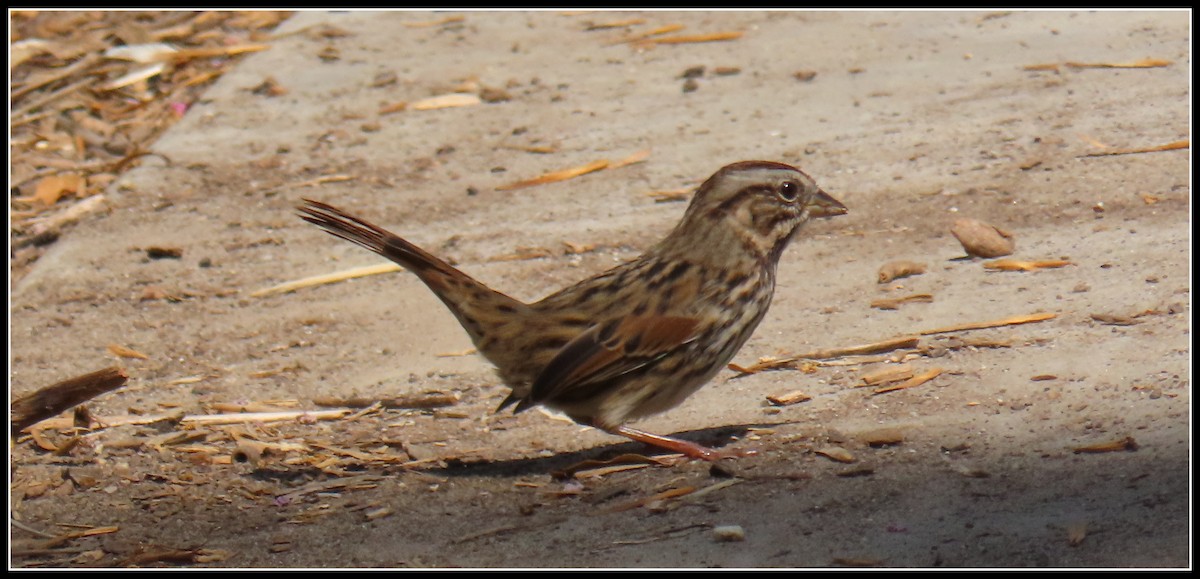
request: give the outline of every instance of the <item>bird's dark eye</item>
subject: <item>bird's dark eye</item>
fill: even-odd
[[[798,183],[794,181],[785,181],[779,185],[778,192],[779,196],[785,201],[792,202],[796,200],[800,192],[800,187]]]

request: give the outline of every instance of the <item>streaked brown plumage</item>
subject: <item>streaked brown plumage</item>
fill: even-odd
[[[412,271],[444,302],[466,330],[480,353],[495,365],[501,378],[513,390],[499,409],[515,404],[515,413],[537,405],[560,410],[578,422],[698,458],[714,460],[722,454],[690,442],[643,432],[626,426],[629,421],[672,408],[701,387],[732,359],[765,315],[774,292],[776,263],[790,240],[808,219],[846,214],[846,207],[822,191],[808,175],[793,167],[777,162],[745,161],[723,167],[698,188],[681,222],[667,237],[638,258],[530,304],[499,293],[402,238],[330,205],[307,199],[301,208],[302,218],[336,235],[380,254]]]

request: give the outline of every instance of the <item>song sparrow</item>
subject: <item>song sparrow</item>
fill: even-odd
[[[513,390],[496,411],[516,403],[515,413],[539,404],[563,412],[574,421],[692,457],[714,461],[724,454],[685,440],[652,434],[625,426],[628,421],[670,409],[700,388],[731,360],[765,315],[774,293],[776,264],[789,241],[809,218],[845,215],[845,206],[821,190],[806,173],[783,163],[745,160],[720,169],[698,188],[681,222],[668,236],[638,258],[529,304],[499,293],[415,245],[379,227],[325,203],[309,200],[299,209],[303,219],[392,260],[414,273],[442,300],[468,332],[478,351],[496,366],[500,378]]]

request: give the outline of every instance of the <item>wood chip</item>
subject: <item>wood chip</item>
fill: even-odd
[[[463,93],[451,93],[427,98],[412,102],[407,105],[407,109],[412,110],[431,110],[479,105],[483,102],[481,98],[475,94]]]
[[[21,397],[10,403],[10,432],[14,434],[102,394],[116,389],[124,385],[129,377],[120,367],[112,367],[56,383]]]
[[[841,463],[853,463],[856,459],[853,454],[844,448],[837,446],[827,446],[814,450],[815,453]]]
[[[914,387],[926,383],[939,375],[944,371],[940,368],[934,368],[917,375],[901,383],[879,388],[873,391],[874,394],[880,394]]]
[[[375,265],[360,267],[329,274],[320,275],[283,283],[267,288],[261,289],[251,293],[250,297],[260,297],[291,292],[301,289],[315,286],[324,285],[361,277],[399,271],[404,269],[398,265],[390,262]]]
[[[898,260],[886,263],[879,268],[878,275],[878,283],[886,283],[896,279],[922,274],[926,272],[926,264],[905,260]]]
[[[478,350],[473,347],[461,351],[455,352],[450,352],[436,353],[434,357],[460,357],[472,355],[478,353]]]
[[[1063,267],[1068,265],[1072,265],[1072,262],[1065,260],[1041,260],[1031,261],[1011,259],[1001,259],[983,263],[983,267],[990,270],[1009,271],[1035,271],[1039,269],[1047,269]]]
[[[268,50],[272,46],[265,44],[245,44],[243,45],[237,45],[183,49],[172,54],[172,60],[177,64],[191,60],[203,58],[226,57]]]
[[[651,153],[651,149],[644,149],[635,152],[624,158],[618,160],[608,165],[607,169],[615,169],[643,162],[648,159]]]
[[[285,421],[290,420],[328,420],[341,418],[350,413],[351,409],[340,409],[336,410],[316,411],[255,412],[251,413],[237,413],[202,415],[187,415],[182,418],[182,422],[193,424],[207,424],[211,425]]]
[[[403,25],[410,28],[425,28],[439,26],[443,26],[449,24],[460,23],[465,21],[465,16],[461,15],[452,15],[437,20],[429,21],[404,22]]]
[[[863,355],[887,352],[899,349],[912,348],[917,346],[920,340],[919,336],[905,336],[868,344],[823,350],[819,350],[803,354],[765,360],[748,367],[743,367],[730,363],[729,368],[742,375],[751,374],[767,370],[774,370],[794,367],[795,363],[801,360],[819,360],[854,355]]]
[[[1095,321],[1106,325],[1127,326],[1135,325],[1140,323],[1136,315],[1125,315],[1111,314],[1096,313],[1090,314],[1090,318]]]
[[[1055,63],[1048,63],[1028,65],[1022,68],[1028,71],[1058,71],[1063,65],[1069,68],[1080,69],[1129,68],[1155,68],[1168,66],[1172,64],[1171,61],[1159,59],[1144,59],[1127,63],[1086,63],[1069,61],[1061,64]]]
[[[652,191],[645,194],[651,196],[656,203],[674,202],[679,201],[684,201],[690,198],[695,188],[690,187],[663,191]]]
[[[615,506],[610,509],[610,512],[621,512],[653,504],[664,500],[683,496],[695,492],[697,488],[690,486],[682,486],[657,493],[648,497],[644,497]]]
[[[406,110],[408,106],[407,102],[402,101],[400,102],[391,103],[381,106],[377,111],[379,115],[385,115]]]
[[[106,348],[109,353],[119,358],[148,359],[150,358],[146,355],[137,351],[115,343],[109,343]]]
[[[647,38],[639,41],[643,43],[656,44],[675,44],[696,43],[717,42],[735,40],[741,38],[744,32],[736,31],[731,31],[727,32],[723,32],[689,35],[680,35],[667,37]]]
[[[1161,145],[1141,148],[1119,149],[1084,154],[1080,157],[1095,157],[1159,152],[1188,149],[1190,148],[1190,140],[1181,140]]]
[[[97,194],[88,197],[70,206],[64,211],[47,216],[38,218],[31,221],[30,233],[35,236],[41,235],[58,230],[81,219],[89,214],[97,212],[105,207],[106,197],[102,194]]]
[[[640,469],[649,467],[652,464],[646,463],[640,464],[630,464],[606,466],[575,472],[574,478],[581,480],[606,476],[614,473]]]
[[[870,386],[890,382],[910,379],[914,374],[913,367],[907,364],[896,365],[888,366],[879,370],[862,375],[860,378],[865,386]]]
[[[365,408],[377,403],[381,404],[383,408],[394,409],[425,409],[452,406],[459,402],[459,398],[456,394],[450,393],[433,392],[428,393],[382,398],[371,398],[359,397],[349,398],[319,397],[312,399],[315,405],[328,407]]]
[[[813,398],[801,391],[797,390],[783,394],[766,396],[767,401],[775,406],[786,406],[807,401]]]
[[[684,25],[676,24],[672,24],[659,27],[648,31],[624,37],[609,44],[636,43],[646,40],[652,37],[677,31],[686,27]]]
[[[1077,454],[1084,453],[1101,453],[1125,451],[1135,452],[1140,448],[1133,437],[1124,437],[1122,439],[1074,448],[1073,452]]]
[[[660,457],[651,457],[634,453],[626,453],[608,460],[586,460],[559,470],[551,471],[551,476],[556,479],[563,479],[578,477],[578,473],[585,471],[590,471],[617,466],[634,465],[667,465],[672,458],[668,456]]]
[[[611,162],[603,159],[586,164],[566,169],[547,173],[535,178],[516,182],[496,187],[496,191],[508,191],[567,180],[607,168]]]
[[[1029,323],[1034,323],[1056,318],[1058,314],[1050,313],[1037,313],[1039,314],[1024,315],[992,321],[968,323],[952,326],[934,329],[920,332],[920,335],[930,335],[970,330],[984,329],[1009,325],[1017,325]]]
[[[1072,68],[1152,68],[1165,67],[1171,65],[1172,61],[1160,59],[1143,59],[1141,60],[1125,63],[1096,63],[1066,62],[1065,65]]]
[[[904,433],[900,428],[892,427],[883,427],[860,433],[855,437],[860,441],[872,447],[879,447],[895,445],[903,442],[904,438]]]
[[[170,247],[152,246],[145,249],[148,259],[182,259],[183,249],[178,247]]]
[[[595,23],[591,22],[586,23],[584,30],[589,31],[617,28],[621,28],[645,23],[645,19],[641,18],[630,18],[628,19],[615,21]]]
[[[116,78],[106,83],[101,84],[97,88],[102,91],[113,91],[141,82],[146,81],[160,74],[166,70],[167,64],[162,62],[140,67],[126,74]]]
[[[882,298],[874,300],[870,303],[870,307],[883,310],[897,310],[902,304],[909,303],[931,303],[934,297],[930,294],[912,294],[906,296],[891,298]]]

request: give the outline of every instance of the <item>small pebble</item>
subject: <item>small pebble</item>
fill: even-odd
[[[724,525],[713,527],[712,532],[714,537],[717,541],[728,542],[737,542],[744,541],[745,537],[744,529],[738,525]]]
[[[993,258],[1011,255],[1015,249],[1015,242],[1014,237],[1010,232],[975,219],[964,218],[956,220],[950,231],[959,241],[968,255],[975,257]]]

